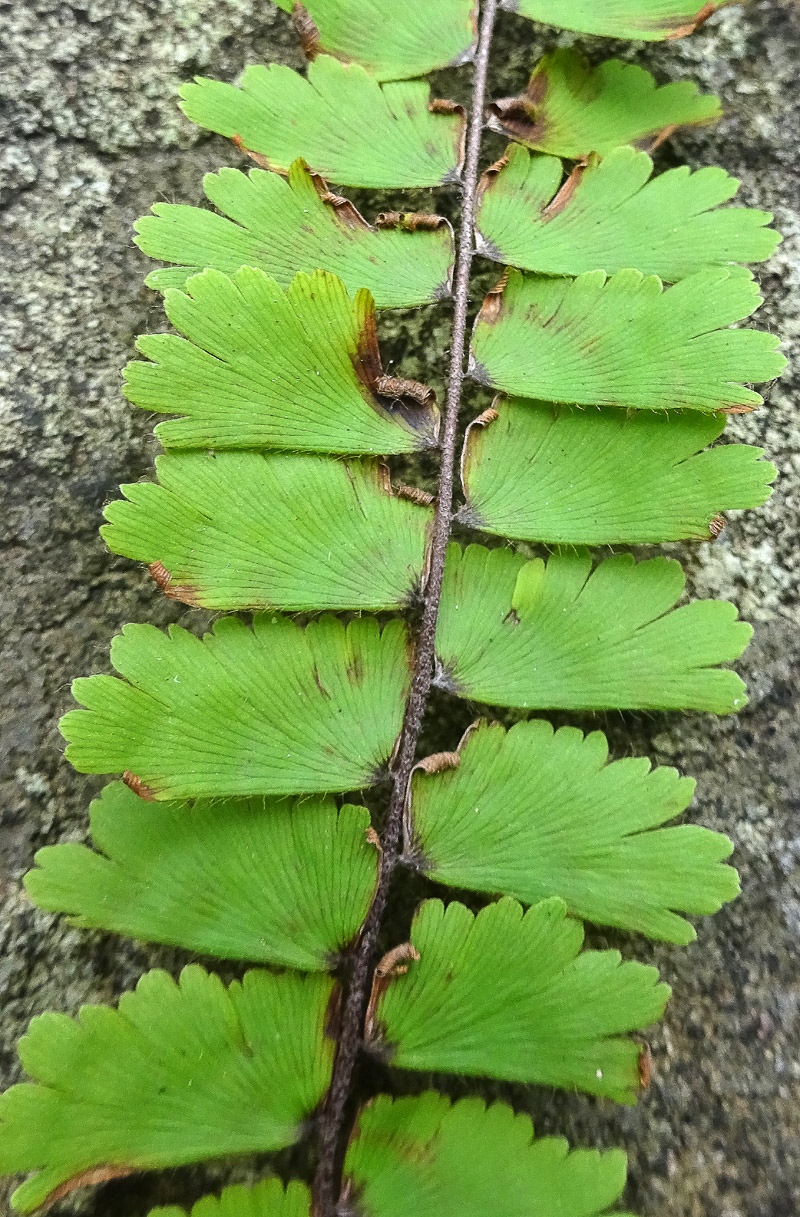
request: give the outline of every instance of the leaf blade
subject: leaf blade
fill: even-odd
[[[329,1082],[333,1049],[323,1032],[332,983],[326,978],[251,972],[225,989],[219,979],[193,964],[182,971],[179,985],[159,970],[145,974],[135,991],[122,995],[118,1009],[84,1006],[77,1022],[55,1013],[36,1017],[19,1048],[24,1068],[37,1081],[13,1087],[3,1096],[0,1110],[3,1132],[0,1169],[4,1174],[37,1171],[11,1198],[16,1211],[29,1213],[92,1167],[120,1166],[128,1170],[151,1169],[197,1161],[223,1154],[282,1148],[298,1138],[301,1123],[321,1099]]]
[[[782,238],[768,226],[772,214],[741,207],[719,207],[735,194],[739,183],[720,169],[707,167],[691,173],[685,165],[652,178],[653,162],[646,153],[627,146],[613,148],[607,155],[577,166],[562,184],[562,168],[558,158],[532,154],[520,145],[511,145],[502,161],[482,177],[476,233],[478,251],[492,260],[539,273],[574,276],[598,268],[611,274],[630,266],[671,283],[708,267],[763,261],[771,256]]]
[[[733,443],[708,447],[723,432],[724,420],[719,414],[628,412],[608,407],[587,411],[520,399],[496,400],[490,418],[475,420],[466,434],[461,468],[465,502],[457,517],[463,522],[498,536],[556,544],[589,545],[656,543],[683,539],[707,541],[717,534],[722,510],[759,506],[767,500],[776,471],[772,464],[761,460],[763,449]]]
[[[481,1217],[488,1212],[497,1217],[596,1217],[618,1198],[625,1184],[626,1160],[622,1151],[569,1150],[565,1139],[549,1137],[533,1139],[531,1119],[498,1102],[488,1107],[479,1099],[467,1098],[452,1104],[445,1097],[429,1090],[418,1097],[390,1099],[382,1095],[361,1111],[345,1162],[346,1194],[355,1193],[365,1217],[405,1217],[409,1212],[425,1217]]]
[[[225,1188],[219,1196],[206,1196],[199,1200],[190,1211],[174,1206],[162,1207],[150,1211],[149,1217],[309,1217],[311,1201],[310,1192],[306,1185],[294,1180],[284,1186],[279,1178],[268,1178],[251,1186],[235,1185]]]
[[[365,839],[370,820],[366,808],[346,805],[338,812],[332,799],[268,799],[199,801],[194,804],[146,802],[120,783],[112,783],[90,807],[94,851],[74,842],[38,850],[34,868],[25,876],[25,886],[34,903],[47,910],[69,914],[71,924],[121,933],[141,941],[163,942],[203,954],[312,971],[326,971],[356,935],[367,913],[377,880],[375,848]]]
[[[609,558],[594,568],[587,554],[558,554],[529,562],[505,550],[449,546],[437,633],[437,685],[471,701],[529,709],[651,709],[700,710],[717,714],[732,713],[747,704],[743,682],[735,672],[715,666],[737,659],[749,641],[752,628],[737,620],[734,605],[721,601],[696,601],[674,609],[684,587],[684,575],[677,561],[659,557],[636,564],[630,554]]]
[[[446,103],[430,103],[428,85],[422,81],[393,82],[382,86],[358,64],[343,64],[324,54],[310,63],[306,79],[283,65],[258,65],[247,68],[238,87],[199,77],[180,89],[184,114],[192,121],[219,134],[239,140],[266,167],[285,173],[298,157],[302,157],[316,174],[341,185],[377,188],[434,187],[459,181],[461,171],[465,122],[463,111]]]
[[[101,533],[112,552],[146,563],[169,598],[216,610],[277,609],[299,611],[326,609],[390,609],[403,607],[415,597],[421,585],[432,510],[393,494],[387,475],[376,464],[318,456],[246,452],[164,454],[155,460],[159,483],[137,483],[121,487],[125,498],[108,505]]]
[[[158,425],[155,433],[166,448],[272,448],[354,455],[412,451],[434,445],[439,431],[435,395],[420,384],[383,377],[374,325],[374,305],[368,292],[359,291],[351,301],[342,282],[325,271],[296,275],[286,292],[260,270],[244,267],[231,277],[210,269],[190,279],[186,293],[170,289],[164,298],[168,318],[184,338],[169,333],[140,337],[136,346],[151,362],[135,361],[126,367],[124,393],[135,406],[180,416]]]
[[[654,768],[643,758],[608,761],[607,741],[598,731],[586,736],[571,726],[555,730],[541,719],[516,724],[507,732],[497,724],[481,724],[463,741],[459,767],[429,774],[419,769],[412,778],[411,804],[405,828],[405,858],[432,879],[450,886],[512,896],[528,905],[553,896],[564,900],[570,913],[590,922],[610,925],[685,945],[696,937],[693,927],[677,913],[711,914],[739,892],[735,870],[721,863],[733,850],[727,837],[693,825],[661,827],[684,811],[692,797],[694,782],[671,769]]]
[[[69,743],[67,758],[81,772],[110,773],[129,772],[157,800],[346,791],[374,783],[391,752],[400,729],[410,674],[405,630],[398,620],[381,629],[375,619],[362,616],[345,628],[337,619],[327,616],[303,629],[288,619],[257,614],[252,629],[232,617],[220,619],[202,641],[175,625],[165,635],[150,625],[126,626],[112,643],[112,663],[124,679],[101,675],[75,681],[75,698],[87,709],[69,712],[60,726]]]
[[[471,347],[470,370],[473,379],[512,395],[568,404],[647,409],[685,409],[712,412],[741,407],[752,408],[762,403],[762,397],[745,384],[776,378],[786,365],[777,338],[761,331],[723,328],[750,315],[761,303],[756,283],[746,271],[717,269],[699,272],[664,290],[659,280],[629,268],[608,277],[601,271],[589,272],[572,279],[550,279],[511,270],[503,291],[489,294],[476,320]]]
[[[488,120],[490,128],[534,149],[577,160],[593,152],[604,155],[617,146],[631,143],[650,151],[682,125],[704,125],[717,119],[722,114],[719,99],[712,95],[701,95],[692,81],[677,81],[659,87],[646,69],[612,58],[592,68],[586,58],[572,48],[560,48],[546,55],[536,67],[526,90],[520,97],[499,99],[489,105]]]
[[[701,5],[698,0],[684,0],[683,4],[670,0],[606,0],[600,8],[591,0],[570,0],[566,5],[559,0],[501,0],[501,7],[528,18],[561,28],[588,34],[626,39],[652,41],[682,37],[692,33],[697,26],[732,0],[714,0]]]
[[[394,0],[321,0],[308,0],[302,6],[303,11],[297,21],[306,55],[313,59],[322,52],[338,57],[346,63],[357,62],[378,80],[397,80],[426,75],[435,69],[461,65],[472,60],[477,34],[477,0],[438,0],[433,8],[409,8],[399,21]],[[294,6],[287,0],[283,0],[282,6],[291,12]]]
[[[311,1202],[310,1192],[306,1185],[293,1179],[285,1187],[279,1178],[268,1178],[251,1186],[235,1185],[225,1188],[219,1196],[206,1196],[199,1200],[190,1211],[174,1206],[162,1207],[150,1211],[149,1217],[309,1217]]]
[[[204,177],[204,191],[218,211],[166,203],[155,203],[151,214],[136,221],[136,242],[147,255],[176,265],[153,271],[145,282],[157,290],[185,287],[188,278],[208,267],[230,274],[247,265],[258,267],[286,288],[297,271],[309,274],[320,267],[340,277],[351,294],[363,287],[370,291],[378,308],[414,307],[450,296],[454,257],[453,233],[449,223],[436,216],[413,216],[400,222],[369,225],[350,204],[329,192],[320,178],[312,175],[302,159],[289,166],[288,181],[276,174],[253,168],[248,175],[230,167]]]
[[[474,914],[458,903],[423,902],[415,917],[410,938],[420,958],[409,963],[407,974],[394,977],[377,1001],[376,1018],[382,1031],[373,1046],[397,1068],[454,1072],[530,1083],[575,1088],[626,1103],[636,1102],[639,1046],[623,1035],[658,1020],[670,993],[667,986],[657,983],[657,970],[635,963],[622,963],[618,951],[581,951],[582,928],[568,918],[561,900],[542,901],[523,914],[520,904],[506,897]]]

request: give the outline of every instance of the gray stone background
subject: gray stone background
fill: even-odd
[[[162,325],[158,300],[141,285],[147,262],[131,242],[131,222],[156,200],[200,202],[202,172],[239,159],[229,145],[193,130],[175,107],[176,87],[196,72],[233,80],[247,62],[271,59],[301,66],[287,17],[262,0],[29,1],[0,4],[2,123],[0,222],[3,315],[1,449],[5,503],[2,512],[2,796],[0,800],[0,1071],[7,1082],[19,1076],[13,1044],[34,1013],[112,999],[154,961],[175,970],[182,956],[77,931],[30,907],[19,884],[37,846],[85,834],[87,802],[102,782],[76,776],[64,762],[55,720],[70,705],[70,677],[107,669],[109,639],[126,621],[181,619],[200,629],[204,619],[161,600],[142,571],[105,553],[97,533],[101,510],[120,482],[143,476],[152,461],[151,421],[124,402],[118,384],[136,334]],[[558,1131],[583,1144],[623,1144],[631,1158],[628,1205],[644,1217],[788,1217],[800,1211],[800,1037],[797,939],[800,932],[800,826],[796,817],[800,750],[797,704],[798,501],[800,440],[791,368],[757,414],[731,422],[732,435],[763,444],[781,472],[768,506],[731,519],[719,542],[683,551],[694,594],[729,596],[758,629],[741,667],[751,689],[751,705],[736,719],[618,716],[604,721],[617,754],[642,751],[699,778],[693,818],[733,836],[745,894],[699,928],[699,943],[687,950],[622,940],[626,955],[655,960],[675,991],[664,1025],[652,1038],[655,1080],[636,1110],[542,1090],[503,1090],[544,1131]],[[618,53],[650,66],[660,80],[688,77],[721,94],[727,115],[716,127],[682,136],[660,154],[660,163],[720,164],[742,179],[743,201],[773,210],[786,240],[772,263],[757,270],[767,298],[759,323],[782,334],[790,358],[800,339],[800,169],[800,15],[791,0],[760,0],[719,14],[695,38],[676,44],[639,46],[583,41],[593,58]],[[58,1204],[52,1213],[143,1217],[153,1203],[193,1196],[231,1175],[231,1167],[213,1167],[117,1182]],[[382,319],[384,346],[405,372],[441,387],[449,332],[446,306]],[[538,53],[558,36],[507,14],[499,23],[492,85],[495,94],[518,91]],[[427,731],[431,742],[449,747],[470,710],[435,708]],[[439,96],[468,89],[469,71],[437,80]],[[486,403],[472,390],[465,407],[469,416]],[[380,1085],[409,1086],[409,1079],[386,1075]],[[303,1170],[301,1150],[280,1165]],[[251,1161],[232,1167],[233,1177],[248,1177]],[[489,139],[486,163],[502,145]],[[453,201],[416,199],[442,209]]]

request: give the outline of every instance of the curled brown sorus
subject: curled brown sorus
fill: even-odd
[[[305,7],[299,0],[295,0],[291,15],[292,23],[300,41],[303,52],[308,60],[314,60],[321,50],[320,36],[318,28]]]
[[[419,952],[409,941],[393,948],[383,956],[374,968],[371,992],[364,1022],[364,1040],[366,1044],[374,1044],[377,1038],[376,1010],[379,1000],[393,978],[407,973],[409,962],[417,962],[420,958]]]
[[[157,585],[167,598],[184,603],[193,607],[201,607],[201,602],[198,598],[196,589],[188,584],[174,584],[172,575],[161,561],[157,561],[149,565],[148,570]]]

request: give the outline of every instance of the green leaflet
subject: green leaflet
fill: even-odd
[[[396,619],[381,630],[375,618],[358,618],[346,626],[329,615],[303,629],[288,619],[264,614],[255,616],[252,629],[234,617],[221,618],[202,640],[174,625],[166,635],[151,625],[127,625],[112,643],[111,660],[123,680],[101,675],[74,681],[73,695],[87,709],[69,712],[60,723],[69,745],[66,755],[78,772],[113,773],[127,771],[135,790],[160,800],[204,797],[350,790],[373,784],[388,759],[401,726],[409,679],[409,660],[404,625]]]
[[[556,544],[587,545],[660,542],[684,539],[708,540],[719,531],[719,511],[757,506],[767,500],[776,469],[762,459],[763,449],[730,443],[707,448],[724,431],[725,416],[561,407],[520,399],[496,400],[493,412],[476,420],[467,430],[461,468],[466,505],[457,514],[462,522],[500,536]]]
[[[599,268],[611,273],[632,266],[644,274],[655,274],[667,282],[674,282],[709,266],[764,261],[775,251],[781,236],[768,227],[772,214],[745,208],[718,208],[736,194],[739,183],[720,168],[706,167],[693,173],[684,165],[651,178],[654,163],[646,153],[627,146],[612,149],[607,155],[576,166],[562,185],[563,167],[559,158],[531,154],[519,145],[511,145],[504,159],[482,177],[476,230],[478,251],[488,258],[523,269],[558,275],[576,275]]]
[[[134,404],[147,410],[182,415],[156,427],[157,436],[167,448],[234,448],[265,447],[353,454],[406,452],[434,445],[439,430],[435,395],[423,386],[383,375],[374,327],[374,301],[364,289],[351,300],[342,281],[324,271],[296,275],[286,292],[261,270],[245,267],[230,277],[213,269],[189,279],[186,293],[169,289],[164,299],[168,319],[189,341],[170,333],[140,337],[136,347],[152,362],[135,361],[125,368],[125,393]]]
[[[18,1048],[24,1069],[38,1083],[13,1086],[0,1100],[0,1172],[37,1172],[11,1197],[15,1210],[25,1214],[84,1181],[81,1176],[98,1168],[118,1168],[118,1173],[180,1165],[229,1153],[262,1152],[290,1145],[300,1136],[303,1122],[323,1097],[330,1077],[334,1043],[323,1032],[333,983],[326,977],[273,976],[256,970],[228,987],[198,966],[184,968],[178,985],[163,971],[148,972],[119,1002],[119,1010],[101,1006],[84,1006],[77,1021],[53,1012],[35,1018]]]
[[[136,221],[136,243],[149,256],[179,265],[152,271],[145,282],[161,292],[171,287],[184,288],[188,278],[208,266],[230,274],[244,265],[257,266],[287,288],[295,273],[325,269],[340,277],[351,294],[363,287],[371,292],[379,309],[421,305],[450,296],[454,255],[453,234],[450,225],[440,217],[413,215],[379,217],[377,228],[368,224],[350,203],[327,191],[321,179],[311,174],[302,159],[290,166],[288,182],[276,174],[253,168],[248,175],[230,167],[204,177],[204,192],[220,213],[184,205],[155,203],[152,214]]]
[[[540,22],[588,34],[649,41],[681,37],[692,33],[698,24],[731,0],[713,0],[702,5],[701,0],[604,0],[600,3],[596,0],[501,0],[501,7]]]
[[[731,854],[732,844],[725,836],[694,825],[660,828],[687,808],[695,783],[668,768],[651,769],[646,758],[628,758],[608,764],[608,742],[599,731],[586,736],[571,726],[556,731],[544,720],[518,723],[507,732],[499,725],[480,724],[462,742],[459,766],[430,774],[418,769],[412,780],[412,796],[404,831],[406,860],[438,882],[461,888],[511,895],[529,904],[553,895],[564,899],[570,912],[581,918],[683,944],[695,940],[694,928],[672,910],[711,915],[739,892],[735,870],[720,863]]]
[[[260,1182],[250,1187],[235,1185],[227,1188],[218,1196],[207,1196],[198,1201],[190,1211],[173,1206],[151,1210],[149,1217],[309,1217],[311,1200],[310,1192],[307,1186],[297,1181],[289,1182],[285,1187],[279,1179],[272,1178]]]
[[[489,106],[489,127],[531,148],[576,160],[593,152],[604,155],[618,145],[633,143],[650,151],[681,126],[709,124],[722,114],[718,97],[699,94],[695,83],[681,80],[658,87],[652,75],[644,68],[612,59],[592,68],[586,58],[571,48],[560,48],[546,55],[537,66],[524,93],[520,97],[499,99]]]
[[[324,54],[309,64],[307,78],[280,64],[248,66],[238,87],[200,77],[180,89],[183,111],[192,122],[239,142],[264,167],[283,172],[300,156],[323,178],[342,185],[378,188],[433,187],[458,182],[461,172],[465,123],[463,111],[449,102],[431,102],[428,82],[416,80],[381,85],[358,64],[345,65]]]
[[[111,551],[151,564],[151,571],[170,598],[213,609],[388,609],[402,607],[415,597],[421,583],[431,509],[392,495],[387,472],[373,463],[339,460],[322,456],[244,452],[190,453],[160,456],[155,462],[160,483],[135,483],[121,487],[128,501],[115,501],[104,510],[109,523],[100,529]]]
[[[69,914],[74,925],[115,931],[139,940],[165,942],[199,953],[314,971],[329,969],[336,956],[354,939],[368,911],[376,883],[376,850],[365,838],[371,821],[366,808],[345,805],[339,813],[332,798],[217,800],[189,804],[145,802],[120,783],[112,783],[91,806],[91,832],[97,852],[75,842],[40,849],[24,884],[38,907]]]
[[[736,673],[714,666],[738,659],[751,636],[751,626],[736,620],[736,607],[725,601],[699,600],[675,609],[686,580],[677,561],[659,557],[636,564],[631,554],[608,558],[594,569],[587,554],[555,554],[548,561],[528,560],[507,550],[469,546],[463,553],[456,543],[449,547],[436,640],[438,669],[435,683],[461,697],[483,703],[527,709],[653,709],[700,710],[723,715],[742,708],[747,702],[743,683]]]
[[[625,1185],[626,1161],[623,1151],[569,1150],[566,1140],[552,1137],[534,1139],[531,1119],[498,1102],[487,1108],[479,1098],[467,1098],[454,1103],[431,1090],[417,1097],[394,1099],[382,1095],[360,1112],[345,1164],[345,1202],[351,1193],[358,1198],[358,1211],[366,1217],[522,1217],[597,1217],[618,1199]]]
[[[477,0],[438,0],[432,5],[409,6],[399,15],[396,0],[324,0],[307,0],[300,6],[290,0],[275,0],[279,7],[295,14],[295,21],[306,53],[311,59],[323,51],[349,62],[361,63],[377,80],[395,80],[424,75],[437,68],[460,65],[471,60],[476,38]]]
[[[659,279],[628,268],[608,277],[602,270],[585,273],[574,279],[550,279],[511,270],[504,291],[489,294],[475,322],[469,368],[476,381],[524,397],[583,405],[603,405],[650,409],[679,408],[713,411],[760,404],[763,398],[740,382],[766,381],[778,375],[787,362],[778,351],[779,340],[766,332],[725,328],[753,313],[762,300],[750,273],[733,268],[701,271],[664,290]]]
[[[577,1089],[632,1104],[637,1098],[639,1045],[622,1036],[631,1030],[642,1029],[661,1017],[670,989],[657,981],[657,969],[622,960],[617,951],[580,951],[584,932],[579,922],[568,917],[562,900],[545,900],[525,912],[517,902],[505,897],[474,915],[460,903],[423,902],[415,917],[410,938],[419,960],[409,960],[407,974],[395,975],[377,999],[372,1047],[399,1069],[444,1071]]]

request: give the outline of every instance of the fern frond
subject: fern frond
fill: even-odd
[[[187,453],[160,456],[155,462],[160,484],[136,483],[121,487],[127,501],[115,501],[104,510],[109,523],[100,529],[111,551],[148,563],[167,596],[194,605],[223,610],[274,608],[293,610],[402,608],[413,599],[421,584],[432,509],[393,494],[386,470],[373,463],[337,460],[330,457],[249,452]]]
[[[489,294],[476,321],[472,341],[470,371],[475,380],[510,394],[555,402],[653,409],[678,408],[711,411],[760,405],[763,397],[743,384],[776,378],[787,362],[778,351],[779,339],[761,331],[725,328],[753,313],[761,303],[757,285],[747,271],[715,268],[697,273],[664,290],[659,279],[628,268],[609,277],[602,271],[587,272],[574,279],[551,279],[511,270],[504,290]]]
[[[37,1172],[13,1195],[12,1204],[25,1214],[82,1184],[98,1168],[116,1168],[118,1174],[190,1163],[228,1153],[261,1152],[290,1145],[299,1137],[305,1120],[323,1097],[330,1077],[334,1045],[323,1032],[333,983],[324,977],[275,976],[255,971],[227,987],[196,965],[183,970],[179,985],[161,970],[145,974],[134,991],[121,996],[118,1011],[102,1006],[84,1006],[77,1021],[55,1013],[35,1017],[19,1048],[24,1069],[36,1082],[13,1086],[0,1100],[0,1172]]]
[[[139,940],[163,942],[204,954],[313,971],[328,970],[357,934],[369,908],[377,880],[377,853],[366,837],[371,821],[366,808],[345,805],[338,813],[333,800],[321,798],[199,801],[193,804],[146,802],[120,783],[112,783],[91,806],[91,832],[96,851],[72,842],[39,850],[24,883],[35,904],[42,908],[69,914],[73,925],[114,931]]]
[[[405,829],[405,860],[438,882],[461,888],[513,896],[529,904],[550,896],[561,897],[575,916],[683,944],[696,939],[694,928],[674,911],[711,915],[739,892],[735,870],[720,863],[733,851],[727,837],[693,825],[660,827],[680,814],[690,802],[695,784],[668,768],[652,768],[645,758],[629,758],[608,763],[608,742],[599,731],[585,736],[570,726],[555,731],[545,720],[519,722],[507,732],[501,726],[481,724],[468,735],[459,751],[460,765],[429,774],[419,769],[414,776]]]
[[[128,625],[112,642],[111,660],[123,679],[102,675],[76,680],[72,691],[84,710],[71,711],[60,721],[69,760],[82,773],[129,773],[135,789],[158,800],[221,796],[346,791],[375,783],[399,734],[410,678],[407,636],[401,621],[392,621],[381,630],[375,618],[358,618],[346,626],[329,615],[303,629],[289,620],[264,614],[255,616],[252,629],[234,617],[221,618],[202,640],[174,625],[166,635],[151,625]]]
[[[709,540],[718,531],[720,511],[758,506],[767,500],[776,471],[759,448],[734,443],[707,447],[724,432],[725,418],[719,414],[632,412],[608,408],[582,410],[525,400],[500,398],[487,417],[481,416],[467,429],[460,471],[466,502],[457,515],[461,521],[489,533],[525,540],[571,545],[634,544],[688,539]]]
[[[306,55],[313,59],[322,52],[361,64],[378,80],[395,80],[424,75],[435,69],[460,65],[471,61],[477,36],[477,0],[436,0],[435,4],[415,5],[399,13],[396,0],[307,0],[300,6],[292,0],[275,0],[279,7],[293,13]]]
[[[306,1185],[296,1181],[289,1182],[285,1187],[279,1179],[273,1178],[259,1182],[251,1187],[236,1185],[227,1188],[218,1196],[208,1196],[201,1199],[189,1211],[175,1206],[157,1208],[149,1213],[149,1217],[310,1217],[311,1205],[310,1192]]]
[[[602,0],[602,4],[595,0],[501,0],[501,7],[539,22],[587,34],[634,40],[651,41],[679,38],[692,33],[700,23],[732,0],[712,0],[704,4],[699,0]]]
[[[600,1217],[619,1197],[625,1184],[626,1160],[622,1151],[570,1150],[565,1139],[553,1137],[534,1138],[531,1119],[498,1102],[486,1107],[480,1099],[463,1099],[451,1105],[447,1098],[430,1091],[418,1097],[393,1099],[382,1095],[359,1113],[356,1132],[345,1161],[346,1188],[341,1213],[357,1212],[365,1217],[554,1217]]]
[[[684,573],[676,561],[659,557],[636,564],[630,554],[605,559],[593,571],[591,558],[582,553],[553,555],[548,561],[530,560],[506,550],[469,546],[464,552],[455,543],[449,547],[436,640],[439,668],[435,683],[461,697],[488,704],[533,709],[694,709],[719,714],[731,713],[747,704],[744,686],[738,674],[715,666],[739,658],[751,635],[751,626],[736,620],[736,608],[728,602],[704,600],[674,608],[684,588]]]
[[[538,64],[524,93],[518,97],[499,99],[489,106],[489,127],[531,148],[576,160],[594,152],[603,156],[619,145],[633,144],[650,151],[681,126],[704,125],[717,119],[722,114],[718,97],[700,94],[692,81],[680,81],[658,86],[650,72],[639,66],[612,59],[592,68],[585,57],[571,48],[560,48],[545,56]]]
[[[707,166],[692,173],[685,165],[652,178],[653,162],[646,153],[627,146],[615,148],[602,158],[595,156],[580,164],[564,180],[562,162],[555,157],[532,154],[519,145],[512,145],[499,163],[483,175],[476,228],[477,250],[487,258],[538,273],[574,276],[598,268],[610,273],[632,266],[644,274],[656,274],[665,282],[674,282],[710,266],[759,262],[771,257],[782,238],[770,227],[771,214],[742,207],[719,208],[736,194],[739,183],[722,169]]]
[[[203,78],[180,88],[185,116],[202,127],[234,139],[263,166],[285,174],[296,159],[302,157],[316,174],[341,185],[377,188],[435,187],[460,181],[465,125],[463,110],[449,102],[431,101],[428,83],[417,80],[381,85],[358,64],[343,64],[324,54],[309,64],[307,78],[281,65],[247,67],[238,87]]]
[[[451,292],[454,254],[453,234],[450,225],[440,217],[414,214],[379,217],[377,227],[369,225],[350,202],[330,192],[320,177],[311,174],[303,160],[296,160],[289,169],[288,182],[277,174],[253,168],[248,175],[230,167],[205,176],[203,190],[218,212],[179,204],[155,203],[152,214],[136,221],[136,242],[147,255],[178,265],[152,271],[145,282],[154,289],[185,288],[187,279],[208,267],[231,274],[246,264],[261,269],[286,289],[298,270],[309,274],[320,267],[340,277],[351,295],[362,287],[371,292],[378,309],[416,306],[447,298]]]
[[[145,335],[125,376],[130,401],[162,416],[157,481],[125,485],[102,534],[113,551],[146,563],[166,596],[211,612],[256,612],[250,623],[229,614],[201,638],[179,627],[126,626],[111,648],[116,673],[75,681],[76,709],[61,720],[70,761],[82,773],[122,774],[91,808],[92,842],[41,849],[25,882],[35,902],[77,924],[295,972],[250,971],[230,985],[192,965],[175,981],[156,970],[111,1007],[36,1018],[19,1051],[31,1079],[0,1098],[0,1173],[33,1173],[11,1201],[24,1214],[89,1183],[230,1154],[284,1150],[313,1130],[320,1152],[312,1189],[271,1178],[150,1217],[606,1217],[625,1186],[624,1154],[573,1151],[504,1106],[425,1095],[368,1104],[346,1146],[361,1053],[392,1067],[566,1088],[631,1104],[648,1081],[647,1055],[631,1036],[660,1018],[670,991],[653,968],[584,946],[581,919],[685,945],[696,935],[687,917],[712,913],[738,892],[727,836],[675,820],[689,805],[693,782],[639,758],[609,762],[605,737],[538,721],[470,728],[456,752],[416,759],[432,683],[459,698],[529,711],[698,710],[725,715],[747,704],[743,681],[725,666],[741,655],[751,631],[726,601],[683,603],[684,575],[676,561],[615,556],[595,563],[583,547],[716,537],[724,510],[763,503],[774,471],[755,447],[719,444],[725,415],[761,404],[750,383],[774,378],[785,364],[772,335],[736,326],[761,303],[754,278],[736,261],[764,261],[778,244],[767,213],[727,207],[739,185],[720,169],[653,171],[650,151],[679,128],[714,122],[721,104],[685,80],[660,86],[644,68],[612,59],[595,67],[569,47],[544,56],[523,95],[485,103],[497,7],[583,33],[655,39],[684,35],[725,0],[693,10],[691,0],[415,0],[276,0],[291,16],[310,64],[305,76],[278,65],[248,67],[237,86],[199,78],[181,90],[183,112],[259,166],[208,175],[204,192],[215,210],[160,203],[137,224],[139,248],[168,264],[148,275],[176,332]],[[431,304],[454,293],[445,425],[432,389],[382,370],[374,310]],[[475,238],[479,253],[510,268],[484,302],[474,326],[468,373],[503,394],[468,427],[461,459],[465,506],[454,512],[453,482]],[[370,224],[326,183],[386,189],[462,186],[456,276],[454,232],[442,217],[389,211]],[[480,894],[471,904],[426,900],[415,912],[410,938],[376,962],[395,876],[404,865],[441,884]],[[462,106],[433,99],[422,72],[475,60],[468,142]],[[439,449],[437,497],[390,482],[389,458]],[[498,536],[557,547],[546,561],[503,548],[446,546],[454,519]],[[479,180],[483,124],[519,142]],[[333,798],[390,780],[373,830],[369,810]],[[281,614],[325,614],[302,624]]]
[[[580,922],[567,917],[564,903],[557,899],[543,901],[524,912],[515,900],[503,898],[474,915],[462,904],[425,900],[414,918],[410,940],[419,959],[409,961],[406,972],[390,978],[375,1004],[371,1047],[398,1068],[450,1072],[577,1089],[628,1104],[637,1101],[639,1045],[623,1035],[659,1020],[671,990],[657,981],[657,969],[621,960],[618,951],[580,951],[584,935]]]
[[[126,367],[125,394],[140,408],[183,416],[159,425],[154,432],[167,448],[233,448],[266,447],[351,454],[408,452],[436,444],[438,415],[434,394],[423,386],[383,375],[374,326],[374,301],[363,289],[351,300],[342,281],[324,271],[297,275],[286,291],[258,269],[245,267],[231,277],[211,269],[188,280],[186,293],[170,290],[165,298],[166,315],[186,339],[166,333],[140,337],[136,346],[151,362],[135,361]]]

